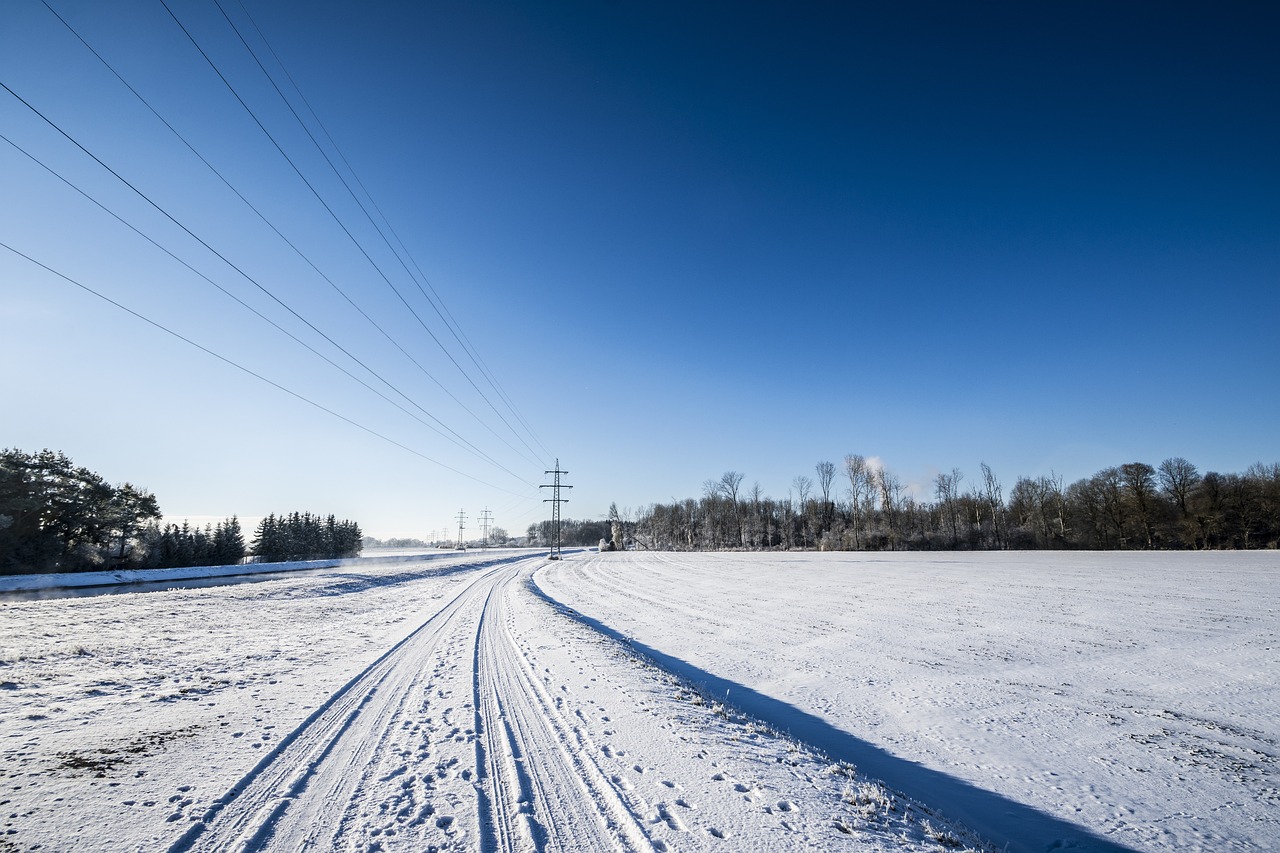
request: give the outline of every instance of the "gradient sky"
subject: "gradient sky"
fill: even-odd
[[[0,80],[231,262],[490,458],[462,451],[304,349],[135,234],[13,147],[20,147],[220,285],[356,374],[364,371],[102,168],[7,91],[1,96],[0,242],[410,450],[401,448],[257,380],[0,248],[0,446],[59,449],[108,478],[150,488],[170,519],[310,510],[354,518],[372,535],[431,536],[464,509],[471,532],[484,506],[512,533],[546,515],[537,486],[557,455],[575,487],[563,512],[577,518],[700,493],[703,481],[734,469],[778,498],[819,460],[874,455],[927,498],[934,473],[958,466],[973,482],[984,460],[1004,479],[1057,472],[1070,482],[1110,465],[1185,456],[1204,470],[1234,471],[1280,458],[1280,156],[1280,13],[1273,4],[982,3],[805,4],[501,3],[220,2],[321,141],[325,139],[245,14],[246,9],[519,414],[509,411],[462,352],[238,41],[213,0],[165,1],[371,258],[366,260],[157,0],[47,2],[309,259],[291,251],[38,0],[12,0],[0,12]],[[394,338],[390,344],[308,264],[314,264]],[[470,371],[468,381],[430,339],[429,328]],[[517,437],[469,383],[484,388]],[[418,324],[383,275],[423,318]]]

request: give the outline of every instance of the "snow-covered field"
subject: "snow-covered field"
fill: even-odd
[[[246,583],[87,597],[0,601],[0,850],[933,850],[981,846],[966,824],[1008,850],[1242,850],[1280,847],[1276,555],[764,555],[574,554],[555,564],[536,557],[469,553],[418,563],[343,566]]]
[[[1062,554],[639,554],[610,554],[566,563],[538,576],[547,593],[646,647],[659,659],[752,713],[951,815],[1011,849],[1041,850],[1093,836],[1136,850],[1280,850],[1280,556],[1274,553]]]
[[[928,850],[972,839],[919,805],[689,689],[540,596],[529,580],[548,563],[540,557],[468,554],[416,564],[350,566],[213,587],[0,602],[0,850],[30,850],[470,850],[766,850],[845,849],[854,837],[868,850]]]

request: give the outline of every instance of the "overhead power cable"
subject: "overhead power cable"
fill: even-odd
[[[142,231],[2,133],[0,139],[25,156],[127,228],[232,300],[286,336],[353,380],[420,423],[461,448],[492,464],[500,470],[530,486],[534,485],[510,470],[448,428],[444,430],[425,420],[327,356],[255,308]],[[373,372],[355,357],[350,356],[368,371]],[[391,385],[375,373],[386,385]]]
[[[104,162],[49,118],[1,81],[0,86],[60,134],[160,213],[291,314],[382,382],[404,396],[401,392],[379,374],[317,327],[250,275],[214,248],[147,195]],[[457,436],[463,443],[471,444],[421,406],[417,407],[442,427]],[[513,474],[523,482],[528,482]]]
[[[474,389],[518,439],[532,452],[536,453],[510,425],[439,338],[431,329],[333,209],[274,137],[200,44],[176,15],[165,0],[160,0],[161,4],[242,107],[312,193],[330,216],[393,292],[417,322]]]
[[[327,275],[247,198],[206,158],[73,27],[45,0],[41,0],[46,8],[195,156],[268,227],[396,348],[476,421],[510,449],[520,455],[519,451],[494,431],[422,365],[391,335]],[[275,301],[414,407],[460,441],[501,469],[506,469],[446,424],[398,387],[391,383],[304,318],[296,311],[209,246],[203,244]],[[38,115],[138,194],[144,195],[24,100],[18,98]],[[171,220],[195,237],[189,230],[169,216]]]
[[[394,239],[397,246],[392,245],[377,223],[325,153],[279,88],[275,87],[280,96],[357,203],[409,275],[411,279],[487,382],[534,441],[549,456],[553,455],[507,394],[450,311],[447,305],[409,250],[325,125],[242,0],[237,0],[238,5],[271,55],[305,108]],[[268,78],[275,85],[274,81],[218,0],[214,0],[224,17]],[[402,255],[414,266],[411,271],[404,261]],[[423,288],[423,282],[430,291],[429,296]]]
[[[207,167],[287,245],[342,297],[354,309],[409,360],[412,364],[479,424],[501,442],[518,455],[524,456],[522,452],[513,446],[453,393],[429,371],[401,344],[366,312],[340,287],[328,276],[299,248],[291,241],[215,167],[169,122],[103,57],[88,42],[78,31],[49,5],[48,0],[41,0],[46,8],[118,79],[137,98]],[[415,407],[433,420],[437,418],[398,388],[389,386]],[[288,160],[287,155],[276,145],[277,149]],[[275,140],[267,133],[268,137],[274,144]],[[534,460],[524,457],[528,461],[533,462]],[[211,62],[206,55],[206,61]],[[445,429],[450,429],[442,423]]]
[[[1,247],[145,323],[187,344],[260,381],[385,442],[445,469],[482,485],[512,495],[520,494],[479,479],[410,447],[371,428],[339,413],[213,350],[134,310],[81,282],[54,269],[0,240]]]

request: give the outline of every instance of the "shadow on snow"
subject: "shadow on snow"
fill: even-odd
[[[869,777],[873,777],[954,819],[1009,853],[1038,853],[1042,851],[1069,850],[1081,853],[1136,853],[1133,849],[1094,834],[1087,829],[958,778],[896,756],[787,703],[701,669],[684,660],[631,639],[616,630],[553,599],[530,577],[527,584],[533,593],[559,611],[582,624],[629,647],[663,669],[699,687],[742,712],[807,745],[814,747],[834,760],[850,762]]]

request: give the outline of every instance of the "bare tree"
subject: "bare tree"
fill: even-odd
[[[829,461],[820,461],[815,466],[820,491],[822,495],[821,518],[821,528],[825,529],[829,526],[831,513],[831,489],[835,474],[835,465]]]
[[[901,498],[904,488],[899,479],[885,468],[881,468],[873,473],[875,483],[878,486],[882,512],[888,530],[891,549],[896,549],[898,541],[901,535],[898,518]]]
[[[1248,468],[1245,475],[1256,483],[1260,508],[1263,519],[1270,531],[1271,542],[1276,543],[1280,542],[1280,463],[1265,463],[1257,462]]]
[[[798,495],[798,504],[797,511],[801,519],[801,527],[802,547],[807,548],[808,539],[807,530],[807,522],[808,514],[807,507],[812,486],[812,479],[804,475],[798,475],[794,479],[792,484]]]
[[[861,532],[863,525],[863,503],[869,498],[873,487],[871,473],[863,456],[856,454],[848,454],[844,459],[846,473],[850,482],[850,500],[853,523],[854,541],[854,549],[862,549]]]
[[[1177,505],[1182,518],[1187,518],[1189,514],[1188,499],[1192,489],[1200,481],[1200,476],[1195,466],[1183,457],[1172,457],[1161,462],[1158,471],[1158,478],[1161,488]]]
[[[950,473],[939,473],[935,479],[935,496],[942,508],[944,517],[949,525],[951,534],[950,541],[951,547],[955,548],[958,542],[959,513],[958,509],[959,485],[963,480],[963,475],[958,468],[953,468]]]
[[[1120,549],[1126,549],[1128,542],[1128,529],[1129,525],[1128,502],[1125,495],[1123,475],[1117,467],[1108,467],[1095,475],[1107,517],[1116,532]]]
[[[741,519],[739,500],[739,491],[744,475],[735,471],[727,471],[722,476],[719,482],[721,494],[730,501],[737,535],[737,540],[740,547],[746,544],[743,538],[743,527]]]
[[[1146,549],[1150,550],[1154,548],[1153,504],[1156,490],[1155,470],[1148,463],[1127,463],[1120,466],[1120,472],[1125,490],[1135,509]]]
[[[762,501],[764,497],[760,484],[757,480],[748,491],[746,496],[750,506],[746,536],[749,547],[756,548],[761,547],[766,526],[762,513]]]
[[[980,468],[983,479],[983,496],[991,516],[995,547],[1001,549],[1005,548],[1002,526],[1002,519],[1004,508],[1001,484],[987,464],[982,462]]]

